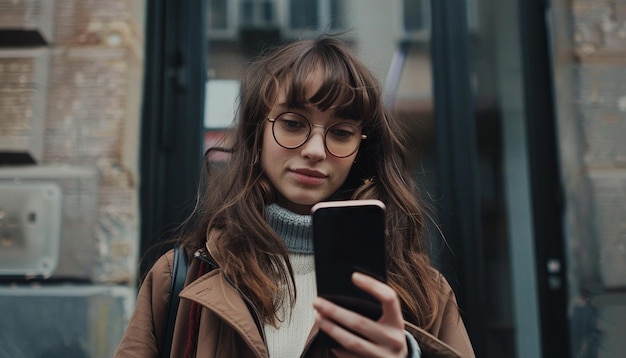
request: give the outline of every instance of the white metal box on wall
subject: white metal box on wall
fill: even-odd
[[[95,229],[98,199],[98,174],[95,168],[68,166],[15,166],[13,167],[0,167],[0,211],[4,212],[0,232],[0,276],[23,277],[35,277],[92,281],[97,257]]]
[[[61,219],[62,215],[62,194],[58,184],[50,182],[30,182],[26,183],[0,182],[0,274],[4,276],[48,277],[57,269],[59,257]]]

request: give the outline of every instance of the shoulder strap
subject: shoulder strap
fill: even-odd
[[[174,256],[171,285],[169,293],[169,299],[167,304],[166,313],[164,334],[159,356],[161,358],[166,358],[170,356],[170,353],[174,330],[175,321],[180,299],[179,294],[184,285],[188,269],[188,259],[185,250],[176,245],[174,248]]]

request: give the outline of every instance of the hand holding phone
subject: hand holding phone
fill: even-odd
[[[318,295],[339,305],[375,320],[381,316],[382,310],[380,302],[370,295],[355,286],[352,282],[351,277],[354,272],[361,272],[386,283],[385,211],[385,207],[383,203],[377,200],[349,200],[347,201],[321,202],[312,207],[313,238]],[[334,346],[334,342],[329,343]],[[331,339],[327,337],[322,339]]]

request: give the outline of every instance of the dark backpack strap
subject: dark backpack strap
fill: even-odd
[[[164,331],[163,339],[159,353],[159,358],[165,358],[170,357],[170,353],[172,342],[176,317],[180,299],[179,294],[184,285],[188,269],[188,259],[185,250],[176,245],[174,248],[174,256],[171,285],[169,293],[169,299],[167,304]]]

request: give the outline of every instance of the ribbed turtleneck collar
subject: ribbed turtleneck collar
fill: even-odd
[[[302,215],[296,214],[274,203],[266,207],[266,219],[269,225],[278,235],[283,241],[290,253],[313,254],[313,249],[311,223],[311,215]]]

